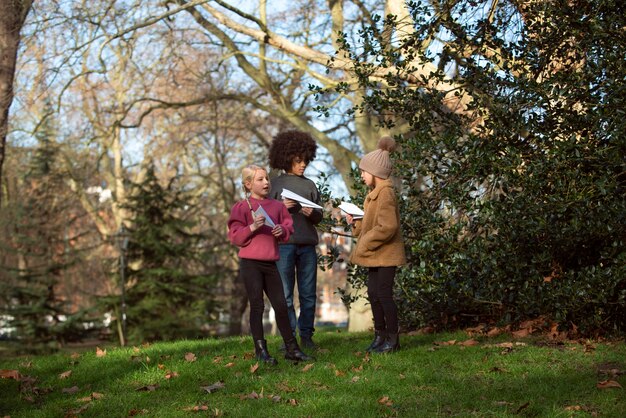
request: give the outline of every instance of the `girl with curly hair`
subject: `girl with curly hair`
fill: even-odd
[[[307,166],[316,156],[317,144],[310,134],[296,130],[287,130],[279,133],[274,137],[269,150],[269,161],[270,167],[284,171],[279,176],[272,178],[271,198],[283,201],[294,221],[294,232],[287,241],[279,244],[280,259],[276,262],[281,277],[288,309],[290,323],[294,336],[299,329],[301,347],[311,349],[316,349],[313,339],[317,296],[317,258],[316,247],[319,241],[316,226],[323,218],[322,210],[304,207],[290,199],[282,199],[281,194],[284,188],[316,203],[320,204],[320,194],[314,182],[303,175]],[[300,314],[296,317],[293,301],[295,282],[297,281],[300,306]]]

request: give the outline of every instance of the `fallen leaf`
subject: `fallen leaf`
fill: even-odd
[[[71,352],[70,358],[75,359],[77,359],[81,357],[81,354],[77,353],[78,352],[73,352],[72,354]]]
[[[619,382],[612,380],[605,380],[597,383],[597,387],[598,389],[617,388],[622,388],[622,387]]]
[[[223,357],[221,356],[217,356],[213,358],[213,363],[218,364],[216,363],[220,363],[223,359]]]
[[[216,392],[216,391],[225,387],[225,384],[221,381],[219,381],[209,386],[202,386],[201,389],[202,389],[208,393],[211,393]]]
[[[144,409],[136,409],[134,408],[130,410],[128,414],[129,416],[133,416],[147,414],[148,412],[148,410]]]
[[[399,379],[404,380],[406,377],[404,374],[399,374]]]
[[[72,371],[71,370],[64,372],[60,374],[59,375],[59,379],[65,379],[70,377],[72,373]]]
[[[206,411],[210,408],[206,405],[195,405],[197,406],[183,408],[184,411],[198,412],[199,411]]]
[[[273,395],[272,397],[271,395],[271,400],[276,403],[281,401],[281,397],[278,395]]]
[[[160,386],[157,384],[153,384],[155,385],[147,385],[136,389],[136,391],[146,391],[151,392],[156,390]]]
[[[477,341],[473,339],[469,339],[471,340],[467,340],[460,343],[460,345],[465,346],[473,346],[481,344]]]
[[[525,328],[517,331],[512,332],[511,335],[515,338],[523,338],[528,336],[532,332],[532,328],[530,329]]]
[[[355,383],[359,381],[360,380],[360,376],[354,376],[351,380],[352,383]]]
[[[68,388],[64,388],[62,389],[62,393],[73,394],[79,391],[80,389],[77,387],[79,386],[75,386]]]
[[[488,331],[487,334],[488,337],[494,337],[499,335],[503,333],[504,332],[501,328],[495,327]]]
[[[103,351],[100,347],[96,347],[96,357],[102,357],[106,356],[107,352],[106,349],[104,350]]]
[[[179,376],[180,375],[176,372],[174,372],[170,371],[166,372],[165,378],[168,379],[174,378]]]
[[[313,368],[314,364],[312,363],[311,363],[307,364],[307,365],[303,367],[302,372],[306,372]]]
[[[250,367],[250,373],[254,374],[259,368],[259,364],[258,362],[256,363]]]
[[[393,404],[393,403],[388,396],[381,397],[383,398],[378,399],[378,403],[384,405],[388,406],[392,406]]]
[[[195,362],[197,359],[195,354],[190,352],[189,352],[185,354],[184,359],[188,362]]]
[[[297,406],[298,404],[297,400],[295,399],[290,399],[289,402],[289,404],[293,406]]]
[[[98,400],[104,398],[104,394],[96,392],[93,392],[91,395],[91,396],[94,400]]]
[[[249,394],[245,396],[247,397],[245,398],[252,399],[259,399],[259,394],[258,394],[254,391]]]
[[[19,370],[10,370],[2,369],[4,370],[0,370],[0,378],[7,379],[21,380],[20,379],[20,375],[18,371]]]
[[[158,369],[162,370],[166,367],[162,364],[159,364],[157,365]]]
[[[135,346],[133,347],[133,351],[134,353],[138,353],[142,350],[141,349]]]
[[[337,369],[336,371],[335,369],[335,375],[338,377],[345,376],[346,373]]]
[[[225,365],[223,366],[229,368],[234,366],[235,364],[234,362],[230,362]]]

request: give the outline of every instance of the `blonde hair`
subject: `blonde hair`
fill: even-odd
[[[242,185],[244,193],[247,195],[250,191],[246,186],[246,182],[250,182],[254,179],[255,173],[259,170],[263,170],[267,175],[267,170],[263,167],[255,165],[248,165],[242,169]]]

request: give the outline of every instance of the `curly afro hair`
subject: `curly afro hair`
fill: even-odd
[[[308,163],[314,159],[316,155],[317,144],[310,134],[297,130],[288,130],[279,133],[274,137],[269,149],[269,164],[272,169],[281,169],[287,171],[291,169],[294,158],[298,157],[303,159]]]

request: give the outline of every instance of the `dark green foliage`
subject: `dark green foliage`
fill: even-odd
[[[80,250],[74,245],[77,231],[75,224],[81,215],[73,210],[71,199],[67,199],[66,190],[57,166],[58,153],[57,146],[52,140],[54,133],[50,124],[46,122],[37,135],[37,147],[25,158],[30,162],[26,174],[15,180],[21,184],[21,194],[13,196],[5,203],[0,220],[0,229],[3,233],[0,263],[0,314],[5,321],[4,326],[12,330],[10,338],[19,343],[19,350],[33,352],[52,350],[67,341],[78,339],[84,331],[82,324],[86,315],[71,305],[71,301],[62,296],[63,279],[80,260]]]
[[[417,32],[400,46],[385,45],[372,28],[364,30],[363,54],[353,54],[357,75],[368,94],[364,105],[356,110],[395,116],[380,123],[407,126],[406,133],[398,138],[403,150],[397,155],[395,174],[402,180],[401,211],[410,264],[398,274],[398,298],[405,326],[458,326],[485,321],[508,323],[542,315],[568,329],[574,325],[584,332],[626,332],[626,120],[625,115],[626,39],[623,35],[626,19],[621,3],[609,1],[584,1],[576,2],[539,2],[518,11],[514,3],[502,2],[492,21],[468,18],[473,6],[459,1],[453,9],[434,12],[420,3],[412,3]],[[422,79],[412,79],[422,68],[409,63],[422,52],[416,49],[439,28],[447,28],[449,39],[444,48],[421,58],[438,66]],[[458,95],[468,98],[464,112],[453,112],[444,107],[442,90],[431,87],[444,79],[457,87]],[[372,83],[369,73],[395,65],[386,77],[386,85]],[[520,21],[517,26],[506,27],[509,21]]]
[[[214,271],[209,271],[204,261],[209,259],[210,248],[206,248],[207,237],[195,229],[194,211],[199,209],[193,205],[192,199],[175,177],[164,187],[154,173],[154,166],[149,166],[144,182],[134,186],[125,208],[131,212],[131,223],[128,227],[127,267],[125,271],[128,340],[137,343],[144,341],[199,337],[203,335],[202,326],[208,323],[210,314],[214,308],[213,304],[216,276]],[[118,304],[112,299],[109,303]]]

